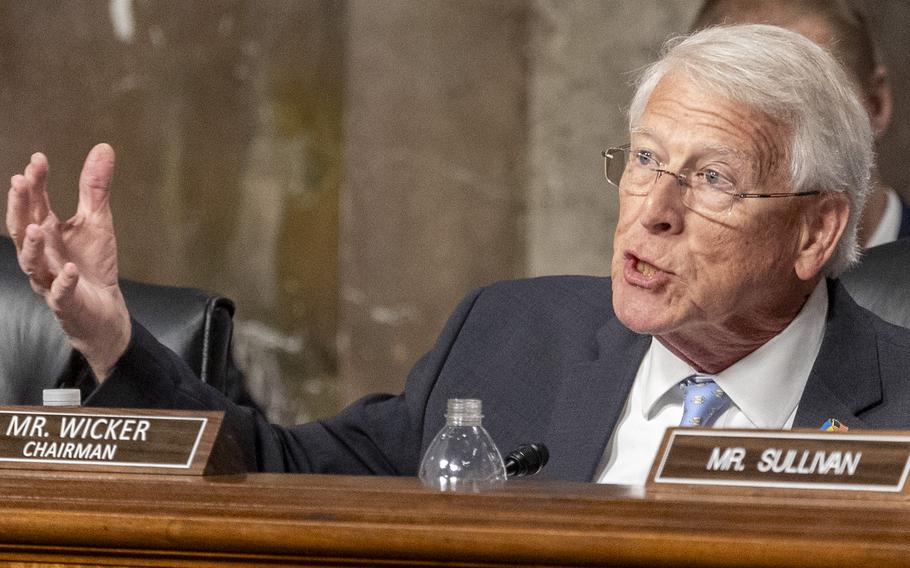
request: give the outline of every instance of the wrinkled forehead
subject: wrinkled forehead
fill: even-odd
[[[743,169],[741,182],[764,183],[769,177],[787,172],[791,130],[784,121],[774,118],[770,114],[743,101],[734,100],[713,85],[690,79],[681,71],[671,71],[660,80],[648,98],[641,116],[631,126],[630,136],[633,141],[645,140],[663,147],[663,151],[676,156],[665,156],[664,160],[701,159],[724,159]]]

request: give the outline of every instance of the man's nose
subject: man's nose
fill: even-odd
[[[676,173],[665,170],[658,170],[652,188],[645,198],[640,215],[640,223],[649,231],[653,233],[667,233],[674,234],[680,232],[683,226],[684,206],[682,200],[683,193],[686,189],[685,183]]]

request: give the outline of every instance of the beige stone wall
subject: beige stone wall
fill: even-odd
[[[341,331],[338,342],[343,396],[347,401],[372,392],[399,390],[413,362],[430,347],[451,309],[466,291],[493,281],[522,275],[525,256],[523,226],[527,121],[526,3],[520,2],[386,0],[382,2],[355,1],[349,4],[345,114],[345,175],[341,221]]]
[[[99,140],[112,143],[118,155],[112,200],[120,247],[121,275],[138,280],[203,287],[229,296],[237,301],[237,339],[240,362],[249,368],[253,389],[280,421],[292,421],[330,412],[338,407],[335,344],[338,322],[338,206],[342,173],[342,108],[345,7],[344,3],[286,0],[184,1],[98,0],[46,1],[8,0],[0,1],[0,102],[0,171],[19,172],[32,152],[42,149],[51,159],[51,197],[61,217],[74,212],[77,176],[86,151]]]
[[[617,202],[601,178],[601,148],[625,140],[625,117],[632,71],[652,60],[665,36],[685,31],[699,0],[229,0],[198,2],[171,0],[0,0],[0,171],[17,172],[35,149],[47,152],[52,164],[52,198],[63,216],[75,208],[75,181],[85,152],[98,140],[111,142],[119,153],[113,200],[124,277],[207,288],[233,297],[238,303],[237,349],[254,393],[277,421],[289,423],[335,412],[342,403],[372,390],[398,391],[410,366],[431,344],[456,301],[471,289],[501,278],[557,273],[608,273]],[[910,143],[910,72],[903,68],[910,4],[899,0],[873,0],[867,3],[879,28],[898,94],[896,122],[880,154],[884,176],[909,198],[907,148]]]

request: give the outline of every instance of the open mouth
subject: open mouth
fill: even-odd
[[[626,282],[640,288],[651,289],[658,289],[666,283],[670,277],[670,273],[640,258],[632,252],[627,252],[625,256],[624,278]]]
[[[657,272],[657,268],[650,264],[644,261],[639,259],[635,265],[635,270],[643,275],[647,277],[651,277]]]

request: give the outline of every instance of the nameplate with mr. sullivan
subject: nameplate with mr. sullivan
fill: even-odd
[[[676,428],[668,429],[649,476],[649,487],[657,489],[685,485],[711,485],[740,487],[881,492],[900,492],[904,490],[910,466],[910,433],[865,431],[831,432],[812,430],[769,431],[761,430],[730,430]]]
[[[216,467],[211,458],[222,420],[223,412],[89,408],[18,407],[0,407],[0,469],[65,470],[128,473],[156,473],[197,475],[211,473],[230,473],[239,469],[236,464],[223,468]]]

